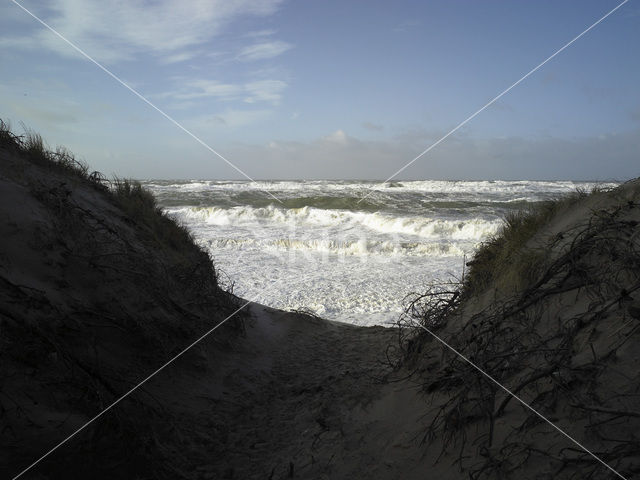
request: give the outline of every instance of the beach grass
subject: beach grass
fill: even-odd
[[[6,150],[19,154],[33,163],[86,184],[106,194],[108,198],[124,210],[131,220],[138,224],[147,234],[147,238],[158,245],[168,246],[173,253],[188,253],[191,261],[198,265],[192,270],[202,272],[212,280],[214,289],[218,287],[217,274],[210,255],[196,243],[188,229],[165,214],[158,205],[153,194],[142,186],[137,180],[115,177],[110,181],[99,171],[93,171],[85,161],[77,159],[75,155],[66,148],[59,146],[54,149],[49,148],[41,135],[23,125],[24,135],[17,135],[12,132],[10,124],[0,119],[0,146]]]
[[[503,291],[516,291],[524,288],[535,279],[545,264],[546,250],[532,244],[532,240],[549,222],[558,212],[571,208],[591,194],[600,193],[601,189],[595,186],[592,192],[579,189],[556,199],[530,204],[527,208],[508,212],[503,219],[503,223],[498,232],[483,242],[474,253],[473,258],[466,264],[469,268],[464,277],[461,288],[461,295],[468,298],[481,293],[491,286]]]

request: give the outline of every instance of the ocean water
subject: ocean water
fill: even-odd
[[[508,210],[524,208],[529,204],[559,197],[580,188],[589,190],[597,184],[584,182],[496,181],[396,181],[383,184],[358,181],[197,181],[151,180],[143,183],[156,197],[161,207],[171,216],[188,227],[199,243],[211,252],[221,277],[238,295],[276,308],[310,310],[326,318],[361,325],[390,325],[399,317],[407,295],[422,291],[429,282],[461,278],[465,256],[470,257],[478,244],[497,231]]]

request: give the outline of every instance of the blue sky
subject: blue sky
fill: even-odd
[[[385,179],[615,6],[617,1],[319,1],[304,0],[166,1],[25,0],[21,3],[253,178],[338,178]],[[632,0],[402,173],[400,178],[486,179],[626,179],[640,175],[640,1]],[[42,134],[51,145],[65,145],[101,172],[139,178],[240,178],[239,174],[35,21],[9,0],[0,5],[0,116],[18,128],[20,121]]]

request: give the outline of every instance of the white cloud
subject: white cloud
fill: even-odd
[[[224,101],[242,100],[246,103],[257,103],[262,102],[276,105],[281,101],[282,93],[286,88],[288,83],[280,80],[268,79],[255,81],[242,84],[237,84],[223,83],[212,80],[199,79],[186,82],[180,91],[166,92],[156,96],[161,98],[165,98],[169,97],[178,100],[190,100],[209,97]]]
[[[223,126],[233,128],[243,127],[260,121],[266,119],[272,113],[268,110],[249,110],[229,109],[219,113],[203,115],[191,118],[188,122],[195,130],[209,130]]]
[[[178,63],[190,60],[202,54],[202,52],[198,50],[194,49],[195,50],[181,52],[174,54],[169,54],[164,56],[160,58],[160,62],[165,64]]]
[[[276,30],[268,29],[263,29],[265,30],[254,31],[250,32],[245,35],[247,37],[253,38],[264,37],[273,35],[278,32]]]
[[[322,138],[323,141],[331,144],[335,144],[344,146],[349,143],[349,138],[343,130],[338,130]]]
[[[276,41],[265,42],[251,45],[243,48],[238,55],[238,59],[245,61],[251,61],[269,59],[280,55],[294,47],[290,44],[282,41],[274,40]]]
[[[274,104],[278,104],[282,96],[282,91],[288,86],[285,82],[278,80],[261,80],[259,81],[251,82],[246,84],[245,88],[248,95],[244,100],[246,103],[267,102]]]
[[[144,0],[115,0],[108,2],[97,0],[55,0],[48,3],[47,7],[33,8],[33,12],[89,54],[102,61],[109,62],[134,58],[137,54],[172,55],[174,59],[186,58],[188,50],[203,44],[220,33],[225,26],[237,17],[243,15],[267,16],[275,12],[282,0],[185,0],[178,2],[171,0],[158,0],[151,3]],[[4,37],[3,42],[13,41],[16,45],[49,49],[63,55],[77,55],[73,50],[48,31],[38,27],[34,34],[21,37]]]
[[[187,86],[192,90],[189,92],[172,94],[173,97],[181,100],[208,97],[215,97],[222,100],[230,100],[237,99],[246,89],[241,85],[220,83],[216,81],[203,80],[201,79],[188,82]]]

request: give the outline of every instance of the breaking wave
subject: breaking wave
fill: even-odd
[[[309,308],[328,318],[358,324],[391,324],[403,310],[402,299],[410,292],[421,292],[429,282],[462,277],[466,255],[471,255],[478,244],[494,234],[500,227],[505,214],[538,202],[556,198],[579,188],[590,190],[596,183],[563,181],[557,182],[529,181],[393,181],[384,183],[364,181],[196,181],[159,180],[143,182],[153,192],[163,210],[189,228],[198,242],[211,253],[220,272],[229,276],[236,294],[278,308]],[[605,188],[616,184],[598,184]]]
[[[353,256],[358,255],[409,256],[440,257],[461,256],[468,252],[458,244],[434,242],[425,243],[417,242],[363,240],[346,241],[323,239],[305,239],[281,238],[266,240],[254,238],[211,238],[202,243],[214,252],[223,249],[241,250],[258,248],[266,252],[283,252],[296,251],[324,253]]]
[[[298,228],[321,227],[328,229],[338,227],[355,236],[365,236],[370,232],[409,235],[430,239],[443,239],[479,241],[496,232],[502,222],[498,219],[465,218],[457,219],[447,219],[412,216],[399,217],[377,212],[365,212],[307,207],[292,209],[271,206],[258,208],[243,206],[229,208],[213,207],[185,207],[167,209],[170,214],[187,223],[195,222],[221,226],[253,226],[257,228],[270,226],[277,223],[292,229]]]

